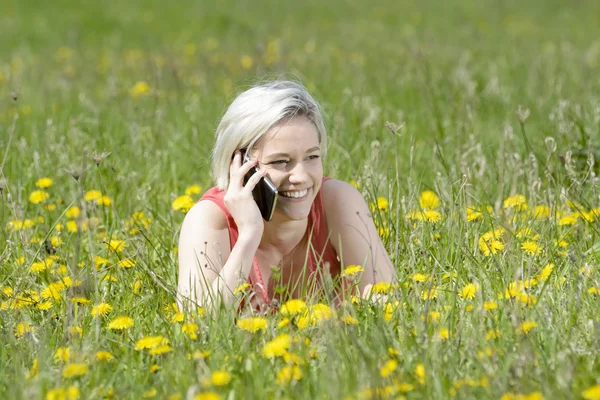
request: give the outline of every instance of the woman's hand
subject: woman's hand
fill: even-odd
[[[244,187],[244,177],[249,170],[257,165],[257,159],[242,164],[242,158],[240,150],[236,152],[230,165],[229,184],[227,191],[224,197],[224,202],[232,216],[238,228],[240,236],[258,237],[261,238],[264,230],[264,222],[258,206],[253,197],[252,192],[259,180],[267,174],[264,169],[254,173]]]

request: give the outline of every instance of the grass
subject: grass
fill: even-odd
[[[64,0],[57,2],[5,2],[0,20],[0,162],[0,303],[0,393],[9,398],[227,398],[577,398],[600,399],[599,334],[599,192],[600,70],[600,11],[595,1],[565,2],[421,1],[364,3],[320,2],[284,3],[274,6],[252,1],[210,5],[185,1],[169,8],[158,2],[75,3]],[[242,317],[225,310],[216,317],[180,314],[173,306],[176,284],[178,231],[185,213],[172,209],[172,202],[188,190],[193,201],[212,185],[208,158],[219,118],[235,95],[260,79],[283,75],[302,80],[326,110],[330,144],[324,167],[328,176],[355,183],[373,206],[375,219],[401,278],[382,301],[362,301],[333,310],[313,305],[296,315],[267,315],[265,328],[251,334],[238,326]],[[92,309],[103,302],[112,306],[106,316],[93,316]],[[130,327],[114,322],[120,315],[133,319]],[[52,185],[44,187],[43,177],[51,178]]]

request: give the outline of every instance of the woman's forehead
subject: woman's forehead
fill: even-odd
[[[307,149],[313,148],[319,145],[319,140],[318,133],[314,125],[307,118],[295,118],[283,124],[275,127],[269,131],[258,141],[257,146],[263,153],[267,154],[271,152],[292,151],[299,151],[303,152]]]

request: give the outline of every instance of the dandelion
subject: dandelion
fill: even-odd
[[[427,190],[421,193],[419,201],[421,209],[426,210],[431,210],[435,209],[439,206],[440,202],[440,200],[434,191]]]
[[[151,90],[151,89],[148,83],[144,81],[138,81],[129,89],[129,93],[132,98],[138,98],[149,94]]]
[[[581,395],[582,395],[583,399],[588,400],[600,400],[600,385],[595,385],[583,391]]]
[[[102,194],[100,191],[96,190],[89,190],[91,191],[87,191],[84,196],[84,200],[90,202],[96,202],[102,198]]]
[[[253,65],[253,59],[252,57],[248,55],[243,55],[245,56],[242,56],[240,61],[241,65],[244,69],[250,69]]]
[[[569,214],[571,215],[566,215],[561,217],[558,221],[558,225],[561,226],[566,226],[573,225],[577,222],[578,218],[578,214]]]
[[[533,212],[535,219],[541,220],[546,219],[550,217],[550,209],[548,206],[544,205],[539,205],[541,206],[536,206]]]
[[[32,331],[32,329],[31,325],[27,322],[24,321],[17,324],[14,330],[14,333],[15,337],[19,338]]]
[[[180,211],[185,213],[191,209],[194,204],[194,202],[190,195],[185,194],[185,195],[180,196],[178,197],[173,201],[171,206],[174,211]]]
[[[70,386],[67,388],[57,388],[49,390],[46,394],[46,400],[76,400],[80,398],[80,389],[76,386]]]
[[[348,265],[343,271],[341,275],[342,277],[346,277],[353,276],[357,274],[359,274],[365,271],[363,267],[359,265]]]
[[[519,329],[519,331],[525,334],[528,334],[533,328],[537,327],[537,323],[534,321],[526,321],[522,323]]]
[[[547,281],[555,267],[556,266],[552,263],[549,263],[542,269],[538,275],[538,279],[541,281]]]
[[[438,334],[439,338],[443,341],[447,340],[449,337],[449,330],[446,328],[441,328]]]
[[[391,291],[393,287],[391,283],[385,282],[379,282],[374,284],[371,288],[371,293],[381,294],[385,294]]]
[[[36,181],[35,185],[41,189],[45,189],[50,187],[53,183],[52,179],[48,177],[43,177],[45,178],[41,178]]]
[[[521,249],[527,254],[532,255],[536,255],[540,254],[542,249],[541,248],[537,242],[529,240],[526,240],[526,241],[522,243]]]
[[[282,306],[280,310],[281,314],[287,316],[292,316],[297,315],[303,312],[307,307],[306,303],[302,300],[296,299],[291,299]]]
[[[288,334],[284,334],[276,336],[276,338],[266,343],[263,347],[261,351],[261,355],[266,358],[270,358],[279,357],[283,356],[289,348],[291,344],[291,338]]]
[[[114,355],[107,351],[99,351],[97,352],[96,353],[96,359],[99,361],[110,361],[114,359]]]
[[[355,318],[349,315],[344,315],[339,319],[347,325],[356,325],[358,324],[358,320]]]
[[[36,190],[31,193],[29,197],[29,201],[34,204],[37,204],[42,203],[48,199],[50,194],[42,190]]]
[[[31,379],[38,375],[39,371],[39,361],[36,357],[36,359],[34,359],[32,365],[30,369],[27,373],[26,375],[26,379]]]
[[[479,243],[479,249],[485,256],[489,256],[493,254],[497,254],[500,251],[504,250],[504,244],[500,241],[495,239],[487,240],[480,236]]]
[[[416,367],[415,370],[415,374],[417,375],[419,383],[422,384],[426,383],[425,382],[425,369],[423,365],[424,364],[419,363]]]
[[[157,389],[155,388],[151,388],[151,389],[146,391],[142,393],[142,397],[145,398],[151,398],[155,397],[158,393]]]
[[[103,317],[107,315],[111,312],[113,308],[110,304],[106,303],[100,303],[92,307],[92,311],[91,312],[92,316],[97,317]]]
[[[200,194],[202,190],[201,186],[200,186],[196,184],[190,186],[185,190],[185,194],[190,196]]]
[[[255,333],[260,330],[267,330],[267,319],[260,317],[248,317],[238,320],[236,325],[241,329],[251,333]]]
[[[134,320],[131,318],[127,316],[119,316],[111,321],[108,325],[108,329],[115,330],[125,330],[134,326]]]
[[[214,371],[211,375],[211,381],[214,386],[224,386],[228,384],[231,380],[232,377],[230,373],[226,371],[220,370],[216,371]]]
[[[525,196],[518,194],[517,195],[511,196],[505,199],[503,203],[503,208],[505,209],[509,209],[513,208],[519,211],[527,208]]]
[[[397,369],[398,363],[395,359],[391,359],[387,361],[386,361],[380,369],[380,374],[383,378],[387,377],[391,374]]]
[[[470,283],[466,285],[459,291],[459,296],[464,299],[468,299],[469,300],[474,299],[478,289],[477,285],[473,283]]]
[[[116,252],[121,252],[127,245],[125,241],[123,240],[116,239],[112,239],[107,242],[106,243],[108,249],[113,251]]]
[[[497,302],[493,301],[485,301],[484,304],[484,309],[485,311],[489,311],[494,310],[498,308],[498,306]]]
[[[282,367],[277,376],[277,380],[279,384],[289,384],[292,380],[297,381],[302,378],[302,372],[296,364],[292,366],[286,366]]]
[[[488,341],[493,339],[497,339],[500,335],[500,331],[497,329],[493,330],[488,330],[486,334],[485,340]]]
[[[194,396],[194,400],[220,400],[221,398],[219,394],[215,392],[211,391],[205,391],[207,392],[202,392],[197,394]]]
[[[435,286],[432,286],[430,290],[424,290],[421,295],[422,299],[424,300],[435,299],[437,298],[439,293],[439,289]]]
[[[163,345],[150,349],[149,353],[152,355],[160,355],[165,354],[173,350],[173,349],[171,346],[167,345]]]
[[[112,203],[112,201],[110,197],[105,195],[103,195],[100,200],[97,201],[97,204],[107,207],[111,205]]]
[[[236,288],[234,290],[233,294],[236,295],[239,293],[243,292],[250,287],[250,284],[248,283],[244,283],[242,284]]]
[[[142,338],[137,341],[134,347],[135,350],[151,349],[163,345],[167,345],[170,341],[162,336],[147,336]]]
[[[467,207],[466,212],[467,221],[472,222],[480,220],[482,220],[484,216],[484,214],[480,211],[473,207]]]
[[[186,335],[192,340],[196,340],[199,331],[199,327],[198,324],[194,323],[187,323],[182,325],[181,331]]]
[[[63,368],[62,375],[65,378],[70,378],[75,377],[82,376],[88,373],[89,368],[86,364],[78,363],[71,363],[73,364],[68,364]]]

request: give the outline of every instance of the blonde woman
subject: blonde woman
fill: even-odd
[[[249,283],[249,304],[254,310],[266,309],[288,299],[323,295],[339,300],[343,295],[342,285],[333,293],[324,293],[325,282],[338,279],[345,266],[360,265],[365,269],[358,277],[358,288],[364,295],[375,282],[391,282],[395,276],[395,269],[379,237],[366,203],[361,194],[350,184],[323,176],[322,158],[326,151],[327,135],[320,107],[302,85],[288,81],[276,81],[251,88],[238,96],[228,108],[216,130],[216,142],[212,154],[212,171],[216,183],[186,215],[180,234],[178,299],[209,307],[223,304],[237,307],[235,289],[245,283]],[[265,221],[253,196],[253,189],[266,176],[279,192],[271,220]],[[247,151],[247,163],[243,160],[242,151]],[[252,176],[243,184],[248,173]]]

